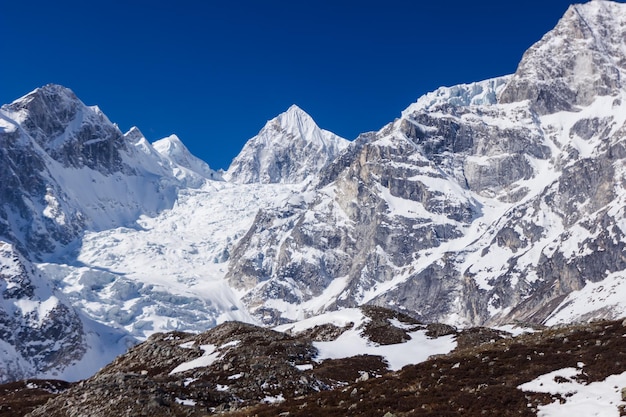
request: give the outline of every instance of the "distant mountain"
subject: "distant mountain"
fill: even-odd
[[[189,155],[187,150],[174,138],[165,139],[158,144],[159,151],[152,147],[136,128],[124,135],[97,107],[87,107],[67,87],[47,85],[0,109],[0,244],[3,254],[0,258],[0,288],[3,288],[0,309],[3,350],[0,380],[9,380],[31,375],[63,376],[67,378],[79,378],[91,374],[136,341],[127,331],[91,320],[94,315],[75,307],[62,293],[63,283],[55,283],[54,278],[67,279],[64,267],[52,267],[60,259],[72,259],[74,248],[80,247],[86,232],[102,231],[124,226],[138,227],[136,221],[143,215],[153,216],[174,205],[180,189],[199,186],[216,175],[207,165]],[[46,273],[32,261],[51,260]],[[91,282],[92,288],[97,280],[82,277],[83,283]]]
[[[67,88],[56,85],[47,85],[0,109],[0,135],[2,168],[0,168],[0,195],[4,204],[0,208],[0,234],[35,259],[54,253],[81,236],[84,230],[104,230],[133,223],[142,214],[153,215],[173,205],[179,187],[211,177],[212,171],[206,167],[202,167],[194,160],[196,170],[185,165],[179,165],[172,154],[161,156],[145,139],[138,130],[132,130],[126,138],[97,107],[87,107]],[[180,175],[189,179],[181,184]]]
[[[186,177],[216,180],[221,180],[220,174],[213,170],[203,161],[192,155],[179,138],[175,135],[170,136],[156,141],[152,145],[156,151],[169,161],[173,174],[179,179],[188,178]]]
[[[305,180],[313,180],[320,170],[330,163],[342,150],[346,148],[349,142],[330,132],[319,128],[310,116],[294,104],[285,112],[268,122],[258,135],[248,141],[238,156],[234,159],[225,175],[227,180],[237,183],[299,183]]]
[[[102,346],[103,358],[159,332],[190,331],[199,333],[230,320],[269,325],[287,324],[323,313],[367,304],[399,310],[424,322],[440,322],[461,327],[505,324],[514,321],[552,324],[620,317],[626,314],[625,281],[626,205],[626,90],[622,84],[626,70],[626,5],[597,0],[570,7],[556,27],[526,52],[515,74],[478,82],[441,88],[420,98],[389,124],[349,142],[321,129],[296,105],[272,120],[246,145],[223,176],[192,156],[177,137],[171,136],[151,144],[136,127],[124,134],[95,107],[85,106],[68,88],[47,85],[0,109],[0,242],[4,255],[0,257],[0,329],[3,335],[0,380],[32,376],[85,377],[94,370],[80,367]]]

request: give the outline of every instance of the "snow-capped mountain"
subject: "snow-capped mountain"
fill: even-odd
[[[58,262],[62,258],[75,263],[74,250],[82,246],[85,233],[110,230],[121,226],[140,227],[136,222],[142,214],[152,216],[175,205],[179,190],[201,186],[216,175],[206,164],[192,157],[176,138],[166,138],[152,147],[136,128],[124,135],[97,107],[86,107],[69,89],[56,85],[47,85],[0,109],[0,244],[3,248],[0,263],[2,293],[3,359],[0,369],[0,381],[33,375],[63,376],[67,378],[80,378],[93,372],[134,343],[134,337],[122,327],[110,326],[98,316],[81,309],[63,294],[71,276]],[[46,272],[31,262],[43,259],[52,261]],[[99,279],[85,274],[82,283],[93,288]],[[53,280],[59,275],[64,282],[61,286]],[[116,288],[124,287],[124,282],[118,282]]]
[[[311,202],[302,209],[265,210],[232,253],[228,278],[233,286],[247,292],[244,299],[257,317],[273,323],[312,315],[328,309],[372,303],[408,310],[426,320],[470,324],[499,323],[513,320],[552,321],[621,316],[625,310],[624,301],[613,294],[624,278],[624,175],[625,91],[621,83],[626,63],[623,43],[626,20],[626,5],[603,1],[572,6],[556,26],[525,54],[517,72],[511,76],[438,90],[419,99],[402,113],[402,117],[375,133],[361,136],[322,172]],[[609,277],[612,286],[600,286],[579,303],[566,296],[590,283],[600,282]]]
[[[202,331],[226,320],[254,321],[236,294],[223,279],[232,245],[247,232],[254,220],[259,206],[270,208],[289,200],[297,201],[302,185],[236,184],[224,182],[220,174],[192,155],[175,134],[150,144],[137,127],[124,134],[97,108],[84,105],[68,88],[49,84],[0,109],[0,140],[3,172],[0,187],[3,203],[0,214],[2,242],[26,265],[17,276],[12,255],[1,259],[0,266],[8,271],[4,278],[10,291],[5,291],[6,304],[0,313],[7,315],[6,334],[13,332],[12,338],[7,337],[5,369],[0,368],[0,381],[35,375],[78,379],[89,375],[135,341],[143,339],[155,332],[179,329]],[[342,140],[319,129],[308,115],[294,107],[280,117],[283,129],[276,132],[280,137],[297,131],[299,144],[317,154],[309,162],[313,166],[297,165],[301,175],[316,175],[320,160],[329,160],[324,151],[335,153]],[[19,346],[32,342],[21,339],[20,326],[41,337],[42,354]],[[46,296],[17,299],[13,294],[26,294],[30,279],[50,292]],[[51,359],[65,343],[65,332],[74,338],[61,362]],[[84,367],[85,359],[104,345],[98,360]],[[57,340],[43,330],[47,327],[58,328]],[[327,148],[307,148],[307,141]],[[279,140],[264,134],[267,140],[279,144]],[[55,306],[67,313],[55,314]],[[102,327],[98,332],[91,331],[96,324]],[[33,266],[30,261],[43,261]]]
[[[125,137],[96,106],[87,107],[69,89],[56,85],[47,85],[0,109],[0,132],[2,167],[0,171],[0,194],[4,203],[0,209],[0,234],[34,259],[53,253],[79,238],[85,230],[104,230],[133,223],[142,214],[154,215],[173,206],[178,189],[211,177],[211,170],[190,160],[189,165],[180,165],[174,152],[167,153],[162,143],[163,155],[154,149],[137,129],[133,129]],[[187,182],[181,182],[183,176]]]
[[[249,140],[240,153],[232,162],[225,175],[225,179],[237,183],[280,183],[291,184],[314,179],[318,172],[327,165],[348,145],[348,141],[328,131],[319,128],[310,116],[297,106],[293,105],[285,112],[268,122],[258,135]]]
[[[223,176],[190,154],[178,137],[171,136],[151,144],[136,127],[124,135],[95,107],[85,106],[69,89],[51,84],[0,109],[0,238],[7,255],[0,258],[3,290],[2,316],[4,350],[20,367],[4,367],[3,379],[35,375],[68,375],[97,343],[86,335],[103,335],[98,343],[118,349],[121,344],[110,344],[114,333],[125,341],[142,340],[156,332],[177,330],[202,331],[228,320],[275,324],[298,320],[336,309],[370,303],[404,311],[425,320],[460,325],[502,324],[515,320],[549,323],[620,317],[626,313],[626,299],[619,294],[625,280],[626,204],[626,91],[621,81],[626,69],[626,5],[598,0],[570,7],[557,26],[526,52],[515,74],[469,84],[441,88],[418,99],[390,124],[349,142],[321,129],[296,105],[269,122],[246,145]],[[40,352],[21,349],[27,339],[16,335],[40,333]],[[72,345],[73,353],[63,351],[70,362],[54,362],[56,347]],[[58,326],[58,344],[43,343],[51,337],[43,329]],[[61,322],[54,307],[65,311]]]

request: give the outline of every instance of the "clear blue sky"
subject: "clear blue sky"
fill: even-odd
[[[440,86],[477,81],[514,72],[523,52],[556,24],[571,2],[566,0],[484,1],[418,1],[277,0],[77,1],[0,1],[0,103],[7,103],[46,83],[59,83],[72,89],[88,105],[96,104],[124,131],[136,124],[151,142],[175,132],[194,154],[208,162],[215,169],[226,168],[247,140],[256,134],[266,122],[295,103],[308,112],[320,126],[352,140],[361,132],[378,129],[400,115],[401,111],[423,94]]]

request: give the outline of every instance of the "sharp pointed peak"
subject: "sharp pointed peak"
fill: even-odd
[[[303,109],[296,104],[292,104],[287,110],[286,112],[289,113],[306,113]]]
[[[131,139],[129,140],[136,141],[141,139],[145,139],[145,135],[141,132],[139,128],[135,126],[132,126],[124,135],[125,137]]]
[[[308,118],[312,119],[312,118],[307,112],[297,105],[296,104],[292,104],[292,105],[288,107],[288,109],[281,113],[277,116],[274,118],[280,118],[285,116],[292,117]]]
[[[314,120],[311,115],[310,115],[300,107],[293,103],[287,110],[280,114],[270,121],[270,125],[273,122],[282,125],[291,125],[295,123],[300,124],[304,122],[306,124],[316,124]]]

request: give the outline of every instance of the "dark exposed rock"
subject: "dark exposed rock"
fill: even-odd
[[[59,300],[54,294],[50,284],[43,279],[33,264],[11,245],[0,241],[0,339],[7,346],[14,346],[9,351],[4,348],[5,360],[0,366],[0,383],[19,379],[26,375],[42,374],[54,370],[61,370],[79,360],[86,351],[83,325],[76,311]]]
[[[67,416],[79,411],[94,416],[153,414],[157,415],[192,416],[233,410],[267,401],[281,401],[288,398],[306,396],[352,383],[356,380],[365,381],[371,377],[380,377],[388,371],[386,362],[379,356],[363,355],[342,359],[329,359],[318,363],[314,361],[317,352],[312,343],[312,337],[320,336],[320,329],[293,335],[239,322],[227,322],[204,333],[196,335],[179,332],[156,334],[143,343],[134,347],[92,377],[78,384],[32,412],[31,416]],[[365,307],[365,311],[372,325],[362,331],[374,342],[383,344],[398,343],[396,334],[383,331],[381,327],[396,328],[389,320],[393,319],[412,327],[420,325],[407,315],[376,307]],[[196,360],[196,365],[181,365]],[[323,332],[327,338],[329,326]],[[382,338],[391,335],[392,340]]]

